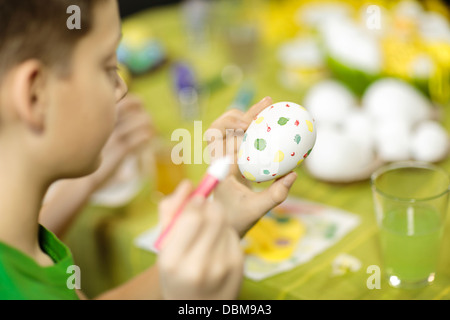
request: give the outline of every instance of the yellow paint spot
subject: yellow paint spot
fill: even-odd
[[[312,122],[311,122],[308,120],[306,120],[306,123],[308,127],[308,130],[311,132],[313,132],[313,128],[314,130],[313,126]]]
[[[284,159],[284,153],[282,151],[278,151],[275,155],[274,160],[274,162],[282,162]]]
[[[256,119],[255,122],[256,124],[260,124],[264,119],[264,117],[260,117]]]
[[[256,179],[252,174],[246,171],[243,173],[243,174],[246,179],[251,181],[255,181]]]
[[[240,149],[238,155],[239,160],[241,157],[242,159],[243,153],[243,149]]]
[[[303,158],[299,160],[297,164],[298,167],[304,160]]]

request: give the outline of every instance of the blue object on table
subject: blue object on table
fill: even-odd
[[[187,120],[191,120],[195,119],[200,115],[199,96],[199,89],[193,69],[189,65],[184,63],[179,62],[174,64],[172,71],[174,85],[178,100],[180,105],[181,113],[182,117]]]
[[[141,42],[138,46],[134,46],[128,45],[125,40],[120,44],[117,53],[119,62],[125,65],[130,71],[134,75],[140,75],[148,72],[152,70],[161,64],[165,61],[166,55],[165,51],[161,44],[157,40],[151,39]]]
[[[235,99],[231,105],[230,105],[229,109],[237,109],[246,112],[249,108],[253,99],[255,94],[255,90],[253,85],[251,83],[247,82],[242,85]]]

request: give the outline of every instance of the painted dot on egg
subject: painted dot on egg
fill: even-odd
[[[297,164],[298,167],[304,160],[304,158],[303,158],[299,160]]]
[[[256,124],[260,124],[264,119],[264,117],[260,117],[256,119],[255,122]]]
[[[301,141],[301,136],[298,134],[297,134],[294,139],[294,141],[297,143],[295,144],[299,144]]]
[[[314,126],[313,128],[313,123],[308,120],[306,120],[306,123],[308,127],[308,130],[311,132],[313,132]]]
[[[243,153],[243,149],[240,149],[238,155],[239,160],[241,157],[242,159]]]
[[[295,126],[299,126],[300,123],[297,119],[294,124]]]
[[[274,160],[274,162],[282,162],[284,159],[284,153],[282,151],[278,151],[275,155]]]
[[[247,171],[246,170],[243,174],[244,178],[245,178],[251,181],[255,181],[256,179],[252,174]]]
[[[281,127],[282,126],[286,125],[289,121],[290,120],[289,118],[281,117],[280,117],[278,121],[278,123]]]
[[[310,149],[304,156],[304,158],[307,158],[310,154],[312,151],[312,149]]]
[[[262,151],[266,148],[267,144],[265,140],[263,139],[256,139],[254,145],[254,146],[257,150]]]
[[[269,170],[265,170],[262,172],[266,175],[269,175],[270,173],[270,171]]]

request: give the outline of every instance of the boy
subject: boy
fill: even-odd
[[[116,48],[120,39],[120,20],[116,0],[0,0],[0,122],[0,299],[72,299],[83,298],[82,293],[67,289],[67,267],[74,264],[69,250],[54,234],[38,224],[41,204],[48,187],[57,180],[82,177],[96,171],[100,163],[100,154],[115,125],[115,104],[126,94],[126,88],[116,74]],[[229,193],[218,190],[214,203],[196,198],[189,200],[183,214],[165,241],[156,265],[120,287],[110,291],[99,297],[107,299],[229,299],[237,297],[242,277],[242,253],[239,246],[239,235],[243,235],[267,210],[284,200],[296,177],[292,173],[276,182],[261,194],[254,193],[232,175],[220,187],[231,189]],[[161,219],[166,222],[193,190],[189,182],[180,185],[174,194],[163,201],[160,206]],[[214,126],[220,129],[235,128],[239,118],[244,119],[247,126],[254,115],[271,103],[266,98],[245,115],[234,112],[226,114],[215,122]],[[69,30],[66,26],[66,9],[71,5],[78,5],[82,13],[82,30]]]

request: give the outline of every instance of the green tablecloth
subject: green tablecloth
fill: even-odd
[[[298,168],[299,178],[292,190],[292,195],[350,211],[360,216],[361,224],[335,245],[305,264],[291,270],[258,282],[245,279],[240,296],[241,299],[450,299],[450,231],[447,223],[441,260],[435,283],[420,290],[403,290],[391,288],[384,279],[380,289],[369,290],[366,284],[370,274],[365,271],[369,265],[381,265],[378,242],[378,236],[369,181],[346,184],[331,184],[319,181],[310,176],[304,168]],[[122,283],[152,265],[156,258],[154,254],[136,247],[133,243],[134,238],[157,223],[157,204],[154,195],[155,181],[149,178],[145,188],[129,205],[114,209],[90,206],[81,214],[65,239],[72,250],[77,264],[82,268],[82,289],[91,297],[103,291]],[[170,57],[180,57],[191,63],[199,72],[198,76],[202,83],[211,82],[218,77],[227,60],[226,51],[221,43],[213,42],[209,51],[195,53],[187,49],[184,24],[177,6],[143,12],[131,19],[149,25],[157,38],[162,39]],[[182,126],[192,130],[192,123],[184,122],[179,115],[178,105],[172,89],[169,66],[165,65],[151,74],[135,79],[130,89],[142,97],[158,128],[165,139],[169,139],[172,131]],[[255,101],[269,94],[276,101],[299,101],[301,93],[283,88],[276,79],[278,68],[275,57],[275,48],[261,47],[262,53],[255,82],[257,90]],[[207,129],[211,121],[223,113],[234,98],[239,88],[236,84],[213,90],[204,104],[203,130]],[[358,257],[363,266],[358,272],[337,276],[331,276],[331,263],[342,252]],[[185,166],[185,175],[197,183],[206,168],[206,164]],[[450,106],[444,109],[447,128],[450,132]],[[438,164],[450,171],[450,158]]]

